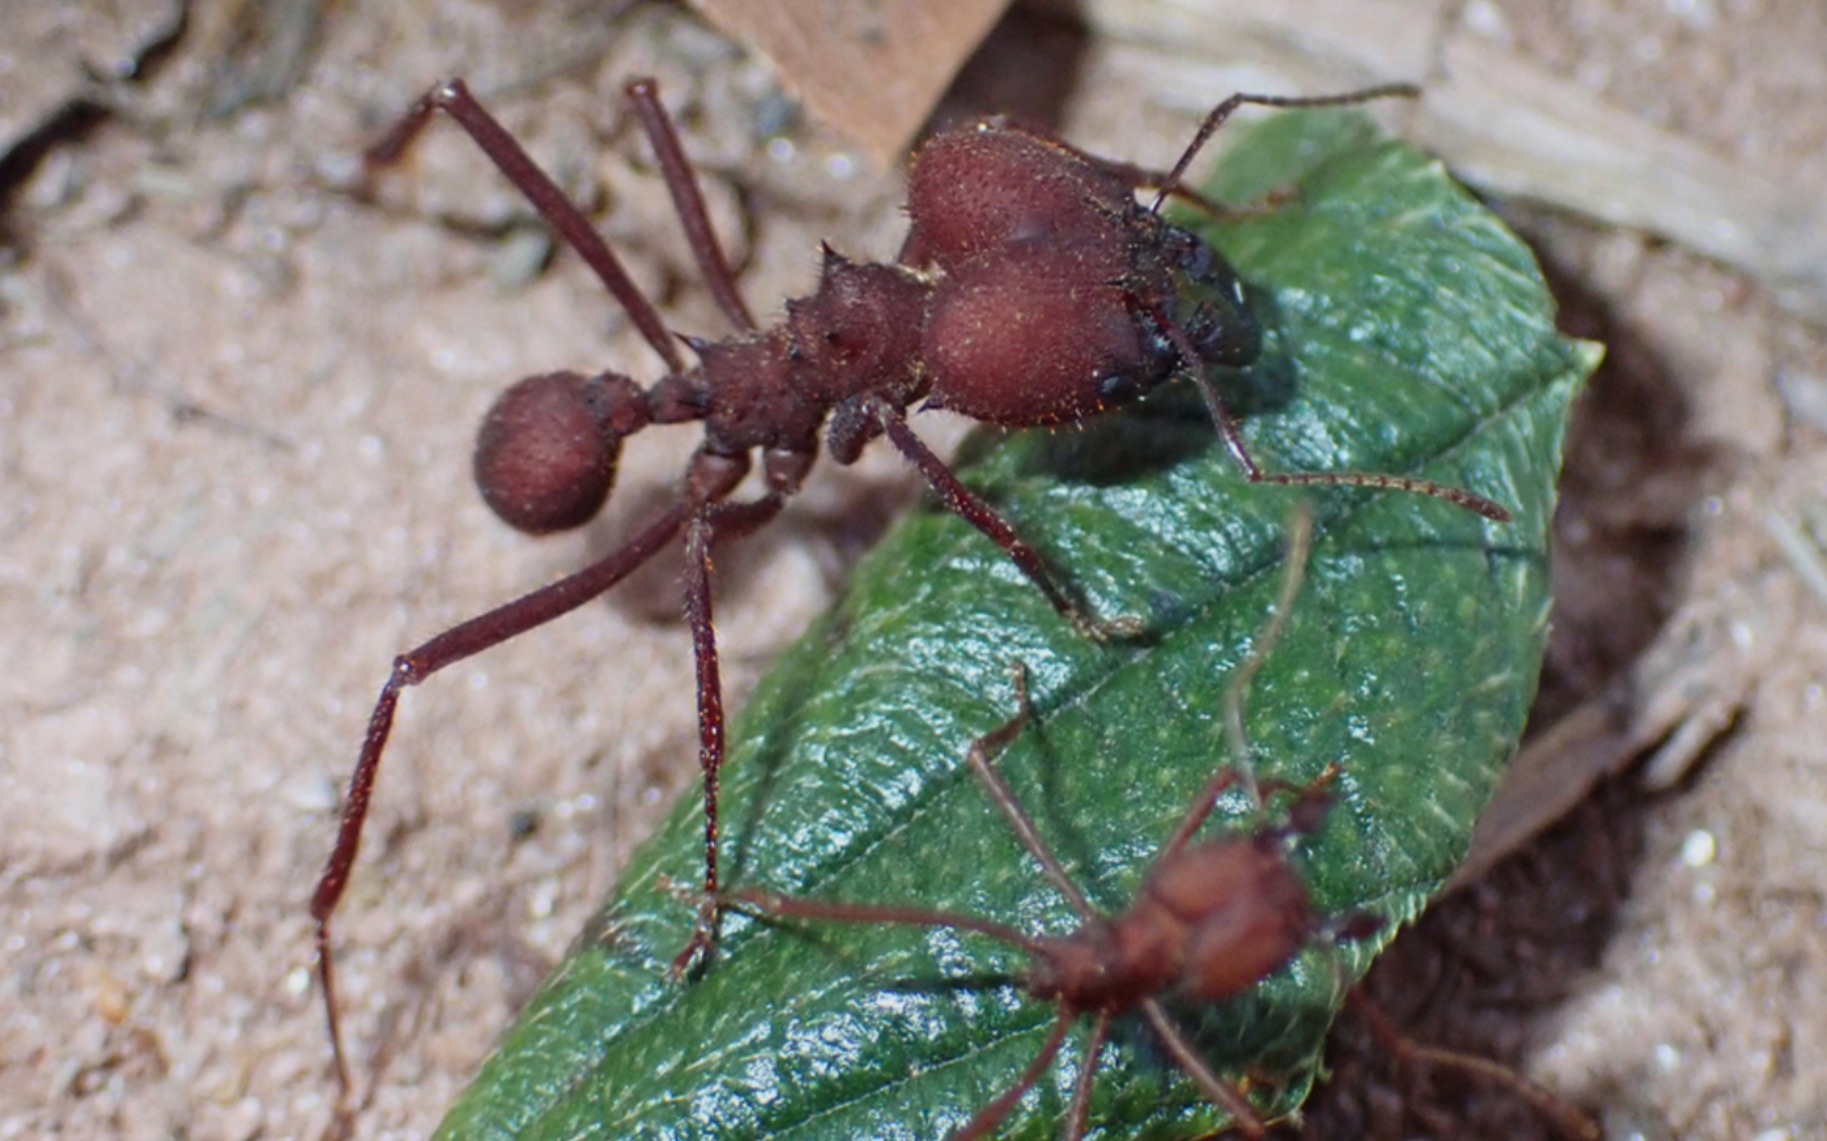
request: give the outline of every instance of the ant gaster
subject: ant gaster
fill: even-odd
[[[915,907],[801,899],[750,888],[729,892],[723,902],[763,917],[942,927],[976,932],[1026,952],[1031,964],[1014,981],[1036,999],[1057,1005],[1056,1019],[1044,1043],[1011,1086],[981,1107],[950,1141],[988,1137],[1048,1068],[1077,1020],[1093,1018],[1061,1137],[1076,1141],[1086,1130],[1092,1084],[1112,1018],[1139,1011],[1173,1059],[1211,1100],[1231,1113],[1235,1127],[1251,1137],[1261,1136],[1264,1124],[1242,1091],[1214,1073],[1173,1022],[1161,999],[1214,1001],[1238,995],[1285,965],[1311,943],[1368,937],[1381,927],[1381,918],[1366,912],[1325,920],[1315,913],[1304,883],[1287,856],[1288,841],[1320,830],[1332,801],[1327,788],[1340,771],[1335,763],[1305,787],[1253,777],[1241,715],[1248,685],[1282,629],[1297,592],[1310,538],[1310,515],[1296,513],[1286,572],[1274,613],[1229,682],[1225,720],[1233,763],[1218,770],[1194,798],[1142,879],[1133,902],[1118,915],[1100,913],[1065,869],[992,761],[1031,716],[1021,672],[1015,673],[1020,710],[1009,722],[971,744],[966,760],[1025,848],[1081,919],[1078,928],[1061,935],[1030,935],[1008,925],[974,915]],[[1240,782],[1261,797],[1281,790],[1295,794],[1282,822],[1248,833],[1193,840],[1224,792]]]
[[[817,291],[787,303],[785,322],[763,329],[751,318],[711,226],[692,170],[650,79],[626,87],[711,295],[739,332],[723,340],[676,339],[588,220],[459,80],[431,89],[367,155],[370,172],[396,163],[437,111],[451,116],[606,286],[668,370],[646,389],[619,372],[546,374],[519,381],[500,397],[481,427],[473,465],[484,498],[506,523],[535,534],[575,527],[592,517],[610,492],[622,439],[650,425],[702,421],[704,439],[687,466],[678,498],[610,553],[580,571],[449,629],[397,658],[371,715],[334,848],[312,899],[320,977],[341,1088],[350,1086],[337,1020],[329,920],[345,890],[400,693],[445,668],[553,620],[601,595],[684,533],[684,602],[693,643],[705,809],[705,899],[718,892],[718,788],[725,745],[719,664],[712,622],[710,554],[714,540],[737,538],[767,523],[798,489],[824,439],[833,460],[848,465],[874,437],[884,436],[919,469],[941,501],[1000,547],[1074,626],[1096,637],[1129,632],[1134,622],[1095,620],[1005,519],[975,494],[910,429],[904,413],[918,401],[1010,427],[1078,422],[1182,373],[1197,382],[1232,453],[1251,480],[1390,488],[1442,497],[1496,521],[1509,518],[1503,507],[1468,492],[1406,477],[1352,472],[1264,473],[1250,455],[1228,410],[1204,375],[1207,365],[1245,365],[1257,354],[1261,337],[1234,272],[1204,241],[1158,215],[1168,192],[1199,200],[1178,186],[1181,174],[1212,133],[1239,105],[1314,106],[1417,93],[1411,86],[1387,86],[1334,96],[1286,99],[1238,94],[1215,107],[1172,171],[1161,174],[1102,160],[993,120],[935,136],[915,155],[910,176],[910,233],[899,264],[855,264],[827,247]],[[683,973],[715,942],[712,909],[673,965]],[[765,491],[753,499],[730,500],[759,451]],[[1135,191],[1156,188],[1153,206],[1139,206]],[[679,340],[698,357],[688,366]]]

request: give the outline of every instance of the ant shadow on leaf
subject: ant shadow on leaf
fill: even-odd
[[[1195,384],[1172,384],[1149,391],[1125,410],[1042,433],[1022,454],[1016,475],[1099,488],[1134,485],[1224,446],[1222,439],[1213,433],[1210,411]],[[1287,348],[1279,307],[1272,290],[1241,283],[1247,302],[1263,332],[1262,353],[1246,367],[1208,366],[1203,375],[1227,408],[1243,419],[1285,408],[1298,396],[1300,369],[1297,356]],[[955,459],[961,467],[986,458],[1005,433],[982,430],[968,437]]]

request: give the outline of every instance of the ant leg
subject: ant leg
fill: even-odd
[[[1234,1127],[1248,1138],[1261,1138],[1264,1134],[1264,1124],[1242,1092],[1216,1075],[1202,1058],[1196,1053],[1156,999],[1150,998],[1141,1002],[1144,1015],[1176,1062],[1187,1072],[1210,1100],[1232,1113]]]
[[[699,762],[702,776],[705,823],[705,897],[689,940],[670,965],[674,980],[683,978],[700,956],[716,943],[720,914],[715,900],[718,889],[718,808],[721,766],[724,754],[725,719],[721,696],[720,667],[712,615],[710,548],[711,526],[702,511],[693,517],[686,531],[685,607],[692,637],[699,730]]]
[[[1052,1063],[1077,1015],[1062,1008],[1047,1039],[1034,1058],[1012,1085],[976,1113],[965,1126],[951,1135],[950,1141],[972,1141],[989,1136]]]
[[[670,542],[686,522],[689,511],[682,503],[663,513],[624,546],[578,572],[452,628],[398,657],[374,707],[347,795],[335,846],[314,892],[310,909],[314,920],[319,982],[325,998],[327,1022],[341,1094],[346,1100],[351,1082],[336,1003],[330,920],[346,888],[354,864],[379,767],[390,734],[400,693],[447,667],[551,621],[605,593]]]
[[[1396,82],[1333,95],[1298,97],[1282,97],[1240,93],[1234,94],[1219,103],[1209,112],[1192,140],[1162,181],[1151,212],[1158,213],[1167,196],[1174,191],[1192,161],[1220,126],[1241,106],[1248,105],[1282,108],[1322,107],[1360,103],[1387,97],[1418,98],[1421,93],[1416,85]]]
[[[1512,512],[1492,500],[1469,491],[1428,480],[1382,473],[1354,471],[1277,473],[1263,471],[1249,451],[1233,414],[1201,367],[1188,369],[1228,449],[1250,482],[1303,486],[1346,486],[1414,493],[1444,500],[1497,523],[1513,520]],[[1199,362],[1198,352],[1183,329],[1159,308],[1148,311],[1158,326],[1170,339],[1184,362]]]
[[[685,154],[671,120],[658,97],[658,83],[649,77],[631,81],[624,90],[651,144],[695,260],[715,301],[737,328],[746,331],[755,330],[756,324],[741,295],[725,254],[710,223],[693,166]]]
[[[649,344],[674,374],[686,371],[685,361],[654,305],[633,282],[598,231],[502,125],[474,97],[460,78],[430,89],[364,157],[369,169],[395,164],[412,141],[422,131],[433,111],[442,110],[451,116],[569,246],[579,254],[618,301]]]
[[[1092,1030],[1086,1045],[1080,1072],[1067,1113],[1067,1125],[1061,1141],[1082,1141],[1086,1129],[1093,1078],[1108,1034],[1110,1015],[1101,1012],[1094,1020]]]
[[[1349,992],[1349,1002],[1369,1023],[1373,1037],[1395,1056],[1398,1064],[1418,1064],[1425,1068],[1448,1068],[1481,1078],[1507,1089],[1530,1104],[1558,1131],[1576,1141],[1600,1141],[1604,1134],[1603,1128],[1586,1112],[1514,1069],[1489,1059],[1420,1044],[1398,1028],[1378,1003],[1359,988]]]
[[[1217,797],[1238,781],[1242,781],[1260,806],[1264,788],[1281,786],[1281,782],[1257,783],[1244,721],[1244,711],[1250,685],[1285,630],[1304,579],[1311,547],[1313,518],[1310,506],[1302,503],[1290,514],[1284,572],[1272,613],[1256,635],[1250,650],[1232,673],[1225,700],[1225,726],[1230,764],[1216,772],[1185,812],[1156,859],[1164,861],[1180,851],[1214,810]]]
[[[1040,953],[1035,941],[1006,925],[963,914],[930,909],[804,900],[753,890],[744,890],[714,897],[717,904],[741,903],[771,915],[855,922],[879,922],[962,928],[977,931],[1034,954]],[[1087,919],[1097,914],[1042,839],[1012,791],[990,761],[1014,739],[1032,716],[1025,683],[1025,672],[1018,664],[1013,672],[1019,711],[1002,725],[972,742],[966,760],[985,786],[992,800],[1004,812],[1024,846],[1040,861],[1046,873]]]
[[[942,927],[974,931],[1032,954],[1041,953],[1036,940],[1007,925],[968,914],[925,908],[796,898],[756,889],[741,889],[719,894],[717,902],[720,907],[741,906],[763,916],[838,922],[883,923],[911,926]]]
[[[1003,777],[992,765],[992,759],[1014,739],[1032,715],[1025,680],[1025,669],[1018,664],[1015,669],[1015,685],[1019,708],[1017,714],[1003,725],[973,742],[967,754],[967,762],[984,786],[991,799],[1008,821],[1023,846],[1038,861],[1047,876],[1085,920],[1097,919],[1098,913],[1041,836],[1034,822]]]
[[[874,411],[892,443],[922,474],[947,508],[971,524],[1004,551],[1065,619],[1083,634],[1098,640],[1133,637],[1142,629],[1139,620],[1127,617],[1099,621],[1071,598],[1047,568],[1038,551],[1015,531],[1012,525],[961,482],[953,471],[914,433],[899,410],[880,400],[874,402]]]
[[[771,491],[757,500],[736,504],[709,504],[695,511],[685,529],[686,564],[685,607],[692,638],[699,726],[699,761],[704,784],[705,842],[704,902],[690,940],[670,965],[674,979],[682,978],[717,939],[719,915],[719,816],[720,775],[726,747],[719,658],[712,615],[711,550],[713,539],[744,536],[774,517],[785,506],[785,495]]]

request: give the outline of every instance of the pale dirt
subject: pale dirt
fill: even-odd
[[[658,368],[573,257],[531,277],[521,207],[448,123],[368,206],[337,191],[355,152],[435,76],[464,73],[568,185],[593,187],[600,222],[684,329],[718,332],[615,91],[629,75],[657,73],[677,103],[721,221],[746,220],[744,287],[762,313],[812,284],[818,236],[864,258],[891,257],[900,237],[896,182],[811,125],[790,128],[791,154],[760,150],[784,109],[763,69],[677,11],[614,17],[584,5],[422,1],[332,6],[303,84],[281,101],[201,119],[232,41],[227,13],[208,5],[153,79],[118,90],[123,113],[56,151],[16,196],[0,290],[0,898],[0,1137],[276,1138],[320,1135],[333,1101],[305,904],[334,834],[337,793],[392,653],[576,565],[667,494],[691,433],[655,431],[630,448],[615,505],[586,536],[531,542],[506,531],[476,502],[466,474],[472,428],[499,386],[527,372],[613,364],[642,377]],[[1554,266],[1570,330],[1610,341],[1571,456],[1558,568],[1564,586],[1543,715],[1565,713],[1670,629],[1690,630],[1696,705],[1743,706],[1733,731],[1673,790],[1649,795],[1633,775],[1609,784],[1542,845],[1500,868],[1408,939],[1376,992],[1409,1033],[1511,1061],[1611,1122],[1614,1137],[1827,1138],[1827,769],[1821,762],[1827,611],[1774,539],[1765,515],[1827,510],[1827,341],[1736,275],[1656,242],[1520,209],[1513,215]],[[422,1136],[673,796],[694,782],[689,657],[670,564],[583,612],[409,693],[337,937],[364,1137]],[[1477,6],[1477,24],[1617,104],[1749,162],[1802,170],[1822,145],[1827,24],[1814,0],[1511,0]],[[719,625],[732,697],[826,603],[849,561],[913,492],[899,464],[877,455],[853,472],[821,471],[784,521],[720,564]],[[104,65],[159,23],[163,5],[124,2],[74,18],[47,0],[0,14],[0,124],[8,142],[73,89],[76,55]],[[1540,1129],[1506,1094],[1465,1099],[1388,1071],[1350,1028],[1310,1131],[1322,1137]],[[1101,85],[1091,44],[1061,120],[1067,136],[1097,152],[1159,162],[1187,127],[1141,92]],[[997,104],[1033,94],[1010,77],[1061,78],[1002,55],[978,71]]]

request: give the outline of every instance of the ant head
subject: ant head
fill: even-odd
[[[1322,926],[1322,934],[1336,942],[1354,942],[1372,937],[1389,925],[1382,915],[1367,911],[1354,911],[1328,920]]]
[[[600,510],[613,484],[621,439],[647,425],[650,419],[647,401],[633,380],[610,372],[587,378],[571,371],[527,377],[501,393],[483,420],[473,455],[473,476],[486,503],[506,523],[526,533],[543,534],[582,526]]]
[[[1288,836],[1310,836],[1320,831],[1334,803],[1334,796],[1323,787],[1307,789],[1289,805],[1285,822],[1277,831]]]
[[[991,120],[933,136],[914,157],[909,174],[907,207],[912,223],[902,260],[912,264],[935,264],[948,271],[985,253],[1047,247],[1099,251],[1113,276],[1122,272],[1126,217],[1135,210],[1133,192],[1125,183],[1054,142]]]
[[[1252,836],[1235,836],[1188,846],[1157,864],[1146,881],[1147,897],[1185,926],[1186,938],[1179,985],[1193,998],[1216,999],[1239,993],[1289,961],[1309,938],[1315,924],[1306,887],[1271,836],[1260,834]]]
[[[974,259],[947,275],[937,286],[927,321],[927,363],[932,385],[928,406],[952,410],[975,418],[1009,426],[1039,426],[1075,422],[1131,398],[1168,375],[1145,338],[1122,284],[1105,278],[1098,254],[1071,250],[1035,250]]]
[[[1327,766],[1318,777],[1304,786],[1277,785],[1297,794],[1287,808],[1284,821],[1281,825],[1264,830],[1261,835],[1285,839],[1300,836],[1312,836],[1321,831],[1337,798],[1330,787],[1343,769],[1339,762],[1335,761]]]

